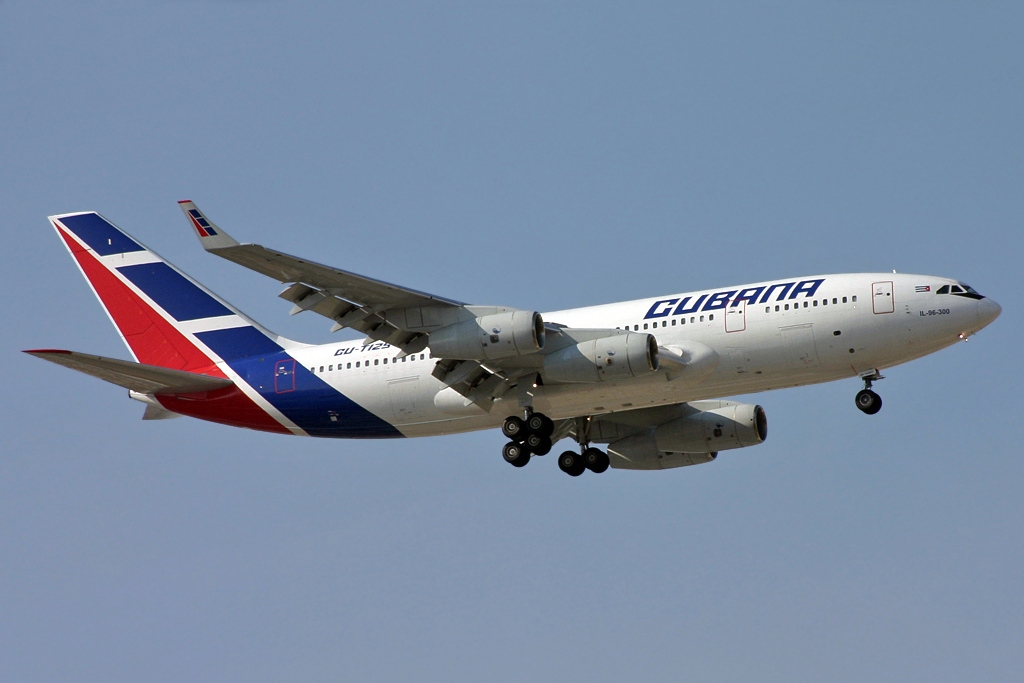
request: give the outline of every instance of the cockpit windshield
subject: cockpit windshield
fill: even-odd
[[[936,295],[941,295],[950,294],[978,300],[985,298],[971,287],[964,283],[950,285],[943,285],[936,290]]]
[[[962,282],[958,285],[962,286],[967,293],[972,294],[978,295],[980,296],[978,292],[968,285]]]

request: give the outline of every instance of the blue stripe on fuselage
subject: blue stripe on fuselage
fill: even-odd
[[[197,333],[199,339],[222,358],[237,373],[266,400],[289,419],[312,436],[354,438],[394,438],[403,436],[394,426],[370,412],[339,392],[299,363],[295,363],[295,389],[280,393],[275,390],[274,372],[279,361],[293,359],[279,345],[255,328],[249,326]]]

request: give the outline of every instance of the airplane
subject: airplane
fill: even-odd
[[[48,218],[131,352],[134,362],[64,350],[40,349],[25,352],[121,386],[145,405],[144,420],[183,416],[267,432],[316,437],[365,438],[419,437],[500,428],[506,439],[502,457],[516,468],[550,452],[556,442],[570,438],[578,445],[557,457],[559,468],[571,476],[610,469],[662,470],[714,461],[720,451],[762,444],[768,433],[764,408],[721,398],[858,377],[865,385],[855,396],[856,407],[871,416],[883,403],[872,387],[882,370],[932,353],[969,337],[998,318],[1001,306],[958,280],[926,275],[862,273],[799,277],[544,313],[499,306],[472,305],[385,282],[233,239],[188,199],[179,206],[206,251],[287,284],[279,296],[292,304],[291,314],[310,311],[331,320],[334,331],[351,328],[366,338],[311,346],[270,332],[94,211],[56,215]]]

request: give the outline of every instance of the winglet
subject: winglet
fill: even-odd
[[[197,234],[203,247],[208,251],[238,245],[239,243],[208,219],[191,200],[180,200],[179,205]]]

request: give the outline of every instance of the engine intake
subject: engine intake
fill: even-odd
[[[534,353],[544,348],[545,339],[544,323],[539,313],[527,311],[513,311],[489,315],[443,327],[429,334],[429,345],[432,356],[445,358],[469,360],[490,360]]]
[[[659,366],[657,341],[654,336],[647,334],[626,333],[582,342],[545,356],[542,374],[544,381],[550,383],[593,383],[623,378],[637,377],[655,372]]]

